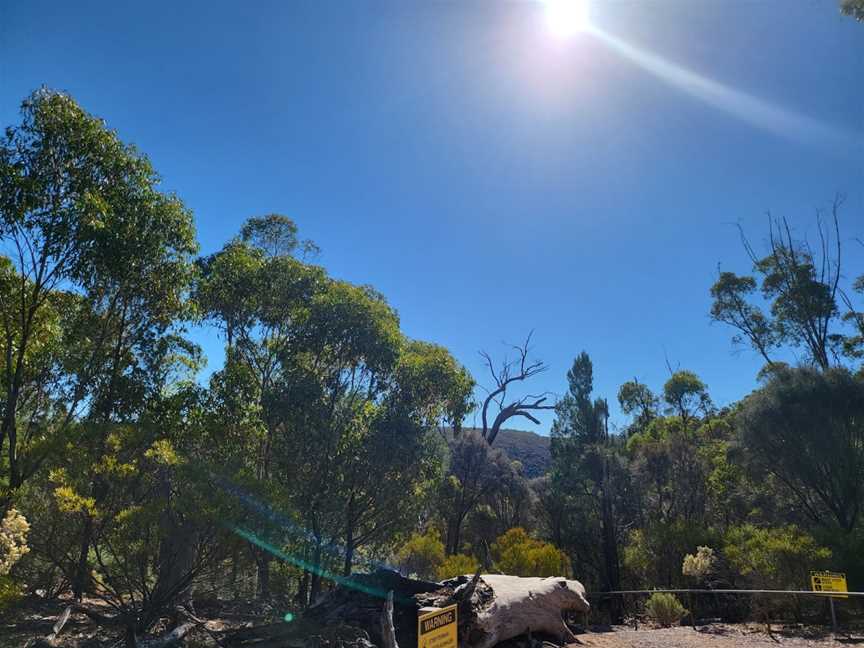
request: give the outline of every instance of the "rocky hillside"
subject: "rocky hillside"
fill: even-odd
[[[494,447],[502,450],[513,460],[517,460],[522,463],[525,477],[532,478],[541,476],[547,472],[551,465],[550,440],[548,436],[542,436],[536,433],[528,431],[508,429],[502,429],[494,443]]]

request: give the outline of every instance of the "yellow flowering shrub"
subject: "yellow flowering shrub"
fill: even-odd
[[[12,566],[31,550],[27,545],[27,536],[30,526],[25,517],[12,507],[7,512],[0,526],[0,576],[6,576],[11,570]]]

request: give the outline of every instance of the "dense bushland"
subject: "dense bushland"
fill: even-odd
[[[633,379],[616,394],[627,423],[612,429],[608,400],[594,394],[592,360],[580,352],[567,375],[564,397],[530,396],[530,379],[547,367],[531,357],[530,339],[500,362],[485,354],[490,381],[485,392],[444,347],[405,337],[396,312],[376,289],[340,281],[316,263],[317,246],[300,238],[294,220],[275,214],[250,219],[217,253],[199,257],[191,213],[178,197],[159,191],[159,177],[146,158],[64,94],[41,89],[23,102],[20,123],[7,129],[0,152],[0,606],[30,594],[100,598],[119,613],[130,636],[149,632],[183,600],[218,597],[271,599],[285,609],[304,608],[345,575],[384,564],[428,580],[484,569],[522,575],[574,575],[593,591],[652,586],[803,588],[810,568],[847,570],[854,588],[864,582],[864,380],[860,368],[864,318],[854,305],[864,279],[843,287],[839,259],[838,201],[815,251],[794,238],[784,220],[772,222],[769,248],[763,257],[752,248],[753,276],[722,272],[712,289],[712,318],[736,328],[735,341],[751,345],[766,361],[759,389],[731,407],[715,408],[707,387],[694,372],[672,368],[667,383],[651,387]],[[495,444],[504,423],[550,407],[555,409],[549,473],[531,477]],[[204,359],[189,333],[192,326],[216,328],[224,342],[224,361],[206,381],[200,378]],[[477,407],[484,427],[463,430],[462,422]],[[792,350],[801,358],[800,367],[782,363]]]

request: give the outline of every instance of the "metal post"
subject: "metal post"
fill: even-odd
[[[688,596],[688,600],[690,608],[690,616],[691,626],[694,631],[696,629],[695,622],[695,616],[693,600],[693,593],[691,592]]]
[[[836,635],[838,631],[836,616],[834,604],[834,596],[829,597],[829,601],[830,607],[831,617],[833,632]]]

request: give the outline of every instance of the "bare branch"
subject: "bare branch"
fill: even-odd
[[[521,416],[539,425],[539,420],[529,412],[536,410],[553,409],[555,405],[543,405],[550,394],[527,395],[514,399],[508,399],[507,395],[508,389],[516,383],[520,383],[548,370],[548,366],[541,360],[532,360],[530,356],[533,331],[530,331],[523,344],[510,346],[516,353],[515,359],[505,356],[500,363],[500,368],[496,370],[496,365],[489,353],[481,350],[480,354],[494,381],[494,387],[485,390],[487,394],[481,407],[482,437],[491,445],[494,441],[503,423],[510,418]],[[489,411],[493,404],[498,410],[490,427],[489,421]]]

